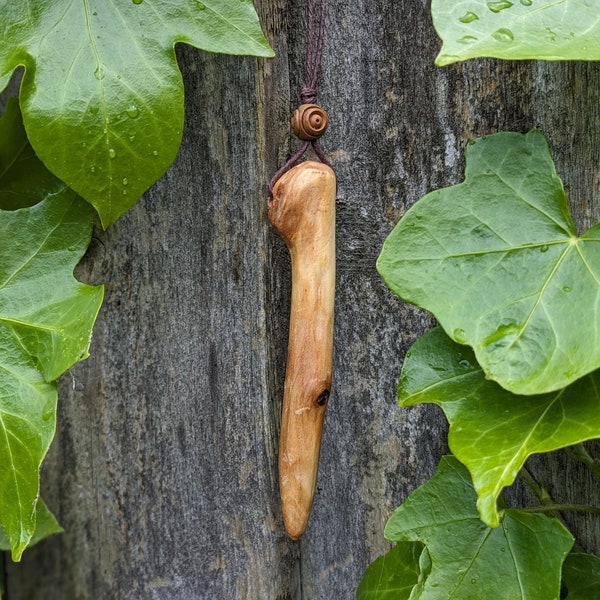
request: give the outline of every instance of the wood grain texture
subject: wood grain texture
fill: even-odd
[[[313,501],[317,477],[324,417],[331,390],[332,371],[335,281],[335,205],[336,183],[335,176],[330,166],[314,161],[306,161],[294,167],[280,178],[275,184],[269,206],[269,220],[284,239],[290,252],[292,275],[292,296],[278,463],[283,520],[287,532],[293,540],[299,540],[307,526]]]
[[[375,271],[375,261],[386,235],[409,207],[427,192],[463,179],[465,145],[470,138],[502,130],[525,131],[538,126],[547,137],[580,230],[600,219],[599,64],[475,61],[439,69],[432,63],[439,44],[431,25],[428,0],[330,0],[319,102],[329,113],[329,129],[320,144],[331,159],[337,176],[337,281],[333,385],[322,442],[320,470],[310,523],[300,542],[291,542],[284,533],[277,481],[277,451],[286,356],[291,277],[287,249],[267,220],[266,181],[298,145],[289,132],[289,118],[298,104],[304,57],[304,2],[263,0],[255,2],[278,57],[271,61],[210,55],[181,46],[178,52],[186,86],[186,125],[181,153],[165,177],[108,232],[98,231],[79,275],[89,282],[106,284],[106,300],[95,331],[89,358],[62,379],[58,433],[43,474],[43,494],[67,531],[27,552],[22,563],[8,567],[8,600],[230,600],[350,600],[367,564],[390,546],[383,537],[383,525],[393,509],[433,472],[445,447],[445,419],[435,407],[397,408],[396,385],[404,353],[433,320],[389,292]],[[546,482],[557,501],[600,501],[599,490],[585,470],[561,453],[528,461],[533,474]],[[600,551],[598,519],[567,517],[585,551]],[[511,493],[513,503],[527,497],[518,485]]]

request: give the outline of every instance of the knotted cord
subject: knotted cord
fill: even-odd
[[[307,44],[305,74],[305,78],[300,91],[300,97],[302,105],[312,105],[316,103],[317,97],[317,88],[323,50],[327,4],[325,0],[320,0],[320,9],[318,19],[315,16],[315,8],[316,0],[308,0],[307,7]],[[322,163],[329,165],[328,160],[318,144],[318,139],[304,140],[301,146],[275,174],[269,183],[269,193],[272,198],[274,185],[283,174],[290,170],[293,165],[303,156],[310,145]],[[314,23],[318,20],[317,26]]]

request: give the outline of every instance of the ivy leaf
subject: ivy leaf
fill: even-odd
[[[39,498],[36,504],[36,530],[28,545],[30,547],[49,536],[63,531],[53,514],[52,514],[43,500]],[[11,551],[10,542],[0,527],[0,551]]]
[[[494,57],[504,59],[589,60],[600,60],[600,16],[595,2],[567,2],[552,0],[469,0],[463,3],[452,0],[432,0],[432,17],[437,32],[444,42],[435,64],[440,66],[476,57]]]
[[[419,596],[415,596],[414,589],[420,582],[422,573],[422,559],[424,553],[425,562],[431,567],[427,551],[422,544],[417,542],[400,542],[393,549],[376,559],[367,569],[357,590],[356,600],[415,600]]]
[[[0,119],[0,182],[0,209],[9,210],[30,206],[40,201],[49,193],[55,193],[65,188],[65,184],[53,175],[36,156],[27,138],[23,124],[18,102],[15,98],[9,98],[3,115]]]
[[[480,522],[475,505],[475,494],[467,470],[453,457],[443,457],[434,477],[412,493],[390,518],[385,529],[386,538],[395,541],[418,541],[425,544],[431,559],[431,572],[424,584],[422,597],[431,600],[480,600],[485,597],[500,600],[559,600],[561,566],[573,542],[573,538],[560,522],[544,515],[511,509],[504,512],[500,526],[492,529]]]
[[[39,491],[39,468],[53,437],[55,428],[57,392],[53,381],[76,362],[87,356],[92,327],[102,300],[103,288],[80,284],[71,273],[89,244],[93,217],[91,208],[70,189],[66,188],[31,207],[13,211],[0,211],[0,466],[0,523],[9,540],[14,560],[18,560],[36,532],[36,508]]]
[[[593,372],[562,390],[541,395],[517,397],[495,383],[486,379],[470,348],[454,343],[438,326],[421,337],[408,352],[403,366],[399,387],[400,406],[410,406],[420,403],[434,403],[442,408],[450,424],[449,445],[453,453],[469,470],[479,497],[477,503],[482,521],[497,527],[500,518],[497,509],[497,500],[503,488],[512,484],[527,458],[532,454],[552,451],[600,436],[600,371]]]
[[[600,558],[596,556],[582,553],[570,553],[565,560],[563,567],[563,584],[568,588],[568,594],[565,600],[591,600],[600,598]]]
[[[175,42],[187,43],[207,51],[238,54],[274,55],[262,33],[251,1],[245,0],[86,0],[82,2],[67,0],[39,0],[34,4],[9,0],[0,0],[0,82],[5,86],[7,74],[20,65],[25,67],[21,90],[21,104],[26,129],[33,148],[48,168],[97,208],[104,226],[108,226],[133,205],[144,191],[164,173],[175,157],[181,140],[183,123],[183,88],[174,50]]]
[[[537,394],[561,389],[582,376],[600,367],[600,224],[577,237],[561,183],[555,172],[545,139],[539,132],[533,131],[527,134],[501,133],[479,139],[468,146],[465,181],[458,185],[427,194],[410,209],[388,237],[378,260],[378,269],[390,288],[401,297],[432,312],[454,341],[471,345],[486,375],[516,394]]]

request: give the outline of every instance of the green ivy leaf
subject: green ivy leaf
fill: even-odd
[[[437,32],[444,42],[435,64],[440,66],[476,57],[494,57],[504,59],[588,60],[600,60],[600,16],[595,2],[568,2],[552,0],[468,0],[462,3],[451,0],[432,0],[432,17]]]
[[[559,600],[561,566],[573,542],[573,538],[560,522],[544,515],[515,510],[505,510],[500,526],[492,529],[480,522],[475,505],[475,494],[467,470],[454,457],[444,457],[433,477],[412,493],[390,518],[385,529],[386,538],[395,541],[418,541],[425,544],[431,559],[431,572],[424,584],[422,596],[428,600],[480,600],[487,597],[496,600]]]
[[[552,451],[600,436],[600,370],[588,375],[560,391],[534,396],[515,396],[495,383],[486,379],[470,348],[454,343],[438,326],[421,337],[408,352],[403,366],[399,387],[400,406],[410,406],[420,403],[434,403],[442,408],[450,424],[449,445],[453,453],[469,470],[479,497],[477,503],[482,520],[496,527],[500,519],[497,508],[497,500],[503,488],[512,484],[527,458],[532,454]]]
[[[419,597],[414,595],[414,589],[420,581],[422,572],[421,557],[425,554],[428,560],[428,554],[423,545],[417,542],[400,542],[391,550],[374,561],[367,569],[357,590],[356,600],[414,600]]]
[[[40,541],[49,536],[63,531],[59,524],[42,499],[40,497],[36,504],[36,530],[28,545],[30,547],[36,544]],[[0,527],[0,551],[10,551],[11,547],[10,542],[3,530]]]
[[[87,356],[92,327],[102,301],[103,288],[81,284],[72,275],[73,269],[87,248],[90,240],[93,216],[91,208],[70,189],[66,188],[32,207],[13,211],[0,211],[0,465],[0,523],[9,539],[14,560],[18,560],[36,532],[36,507],[39,491],[39,468],[53,437],[55,428],[57,392],[53,381],[76,362]]]
[[[572,553],[567,556],[563,566],[563,583],[569,591],[566,600],[594,600],[600,598],[600,558],[594,555],[590,555],[581,553]]]
[[[55,193],[65,188],[65,184],[53,175],[36,156],[27,138],[17,99],[9,97],[4,114],[0,119],[0,209],[9,210],[31,206],[40,201],[49,193]]]
[[[561,183],[555,172],[545,139],[538,131],[526,134],[501,133],[476,140],[468,146],[465,181],[458,185],[427,194],[410,209],[388,237],[378,260],[378,269],[390,288],[401,297],[432,312],[454,341],[471,345],[486,375],[516,394],[537,394],[560,389],[600,366],[600,224],[577,237]]]
[[[0,83],[7,83],[6,75],[20,65],[25,67],[21,90],[21,105],[28,137],[37,154],[51,171],[95,206],[105,227],[133,205],[144,191],[162,175],[173,161],[181,141],[183,122],[183,88],[174,50],[175,43],[183,42],[208,51],[237,54],[274,55],[261,31],[252,2],[236,0],[86,0],[74,3],[70,0],[38,0],[34,3],[0,0],[1,25],[0,64]]]

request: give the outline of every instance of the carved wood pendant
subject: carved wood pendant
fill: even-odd
[[[299,539],[306,529],[312,505],[317,477],[323,422],[330,391],[332,372],[335,277],[335,206],[336,184],[335,174],[331,168],[319,162],[307,161],[291,169],[278,180],[273,189],[273,198],[269,206],[269,220],[284,239],[290,252],[292,272],[292,294],[288,350],[279,452],[279,477],[283,516],[286,529],[291,539]]]

